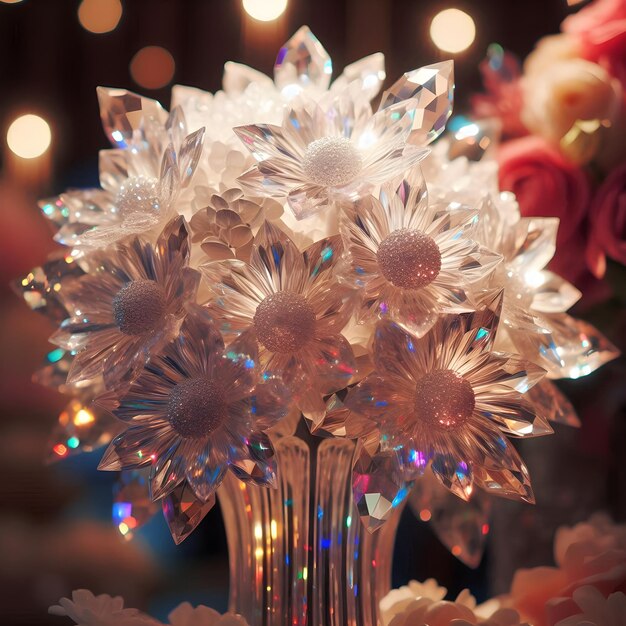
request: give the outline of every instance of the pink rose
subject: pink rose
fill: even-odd
[[[562,25],[563,32],[577,36],[581,44],[581,53],[584,58],[598,63],[604,66],[625,85],[626,83],[626,2],[622,0],[597,0],[575,14],[566,18]]]
[[[594,274],[600,277],[604,274],[607,256],[622,264],[626,264],[626,163],[615,169],[605,180],[598,190],[592,202],[590,212],[591,234],[587,250],[587,256],[589,264]]]

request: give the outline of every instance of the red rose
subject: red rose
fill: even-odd
[[[601,277],[604,273],[606,261],[605,255],[626,266],[626,163],[614,169],[597,191],[592,203],[590,211],[591,235],[587,250],[588,261],[594,274]]]
[[[588,178],[584,171],[564,159],[560,153],[539,137],[530,136],[503,143],[499,153],[499,175],[500,189],[514,192],[520,205],[521,214],[526,217],[556,217],[560,219],[558,243],[564,243],[576,235],[586,214],[590,198],[590,186]]]
[[[589,207],[591,194],[589,179],[584,171],[563,158],[561,154],[540,137],[530,136],[503,143],[499,153],[499,173],[500,189],[515,192],[523,217],[556,217],[560,219],[557,241],[557,251],[549,267],[572,283],[579,284],[587,272],[584,252],[587,238],[582,225]]]
[[[562,25],[562,31],[580,38],[582,56],[587,59],[603,65],[626,86],[626,0],[597,0],[577,13],[566,18]]]

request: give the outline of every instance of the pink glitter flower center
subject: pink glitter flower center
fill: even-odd
[[[403,228],[390,233],[380,244],[377,254],[378,265],[384,277],[396,287],[407,289],[419,289],[427,286],[436,279],[441,269],[441,253],[436,243],[431,237],[420,231]]]
[[[258,339],[268,350],[278,353],[290,353],[299,350],[315,335],[316,319],[314,310],[305,297],[296,293],[284,291],[269,295],[258,305],[254,317],[254,323]]]
[[[117,294],[113,300],[113,314],[115,321],[121,332],[127,335],[138,335],[153,331],[161,324],[166,312],[166,297],[163,288],[152,280],[136,280],[125,285]]]
[[[475,396],[471,384],[464,378],[453,370],[445,369],[431,371],[418,380],[415,393],[415,412],[416,418],[428,425],[447,431],[454,430],[464,425],[471,416],[475,407]]]
[[[176,385],[170,393],[167,410],[167,417],[173,429],[182,437],[188,439],[199,439],[207,437],[223,423],[228,414],[225,393],[222,387],[206,377],[200,377],[186,380]]]

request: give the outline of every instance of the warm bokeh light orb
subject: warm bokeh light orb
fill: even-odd
[[[0,0],[0,2],[7,4],[14,4],[22,2],[22,0]]]
[[[12,122],[7,132],[7,143],[11,151],[18,156],[22,158],[29,159],[39,157],[47,151],[51,143],[51,130],[49,125],[42,117],[32,114],[27,114],[19,117]]]
[[[468,14],[458,9],[451,8],[442,11],[433,18],[430,28],[430,35],[432,40],[437,47],[444,52],[455,53],[461,52],[466,49],[474,42],[476,34],[476,29],[474,21]]]
[[[117,26],[122,16],[122,5],[120,0],[82,0],[78,10],[78,18],[80,23],[87,31],[98,34],[108,33],[114,30]]]
[[[137,84],[144,88],[151,89],[157,89],[165,86],[171,82],[173,78],[175,69],[175,62],[170,52],[164,48],[159,46],[146,46],[138,51],[131,60],[130,67],[130,72],[133,79]]]
[[[287,6],[287,0],[243,0],[243,9],[253,18],[260,21],[271,21],[277,19],[285,10]]]

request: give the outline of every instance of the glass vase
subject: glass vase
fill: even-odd
[[[397,509],[384,526],[371,534],[361,521],[352,498],[352,470],[356,447],[355,442],[345,439],[321,439],[299,432],[297,436],[288,436],[274,441],[278,466],[278,489],[260,487],[239,481],[230,472],[218,493],[227,535],[230,566],[230,609],[244,616],[251,626],[376,626],[379,622],[379,600],[390,590],[393,547],[401,506]]]

